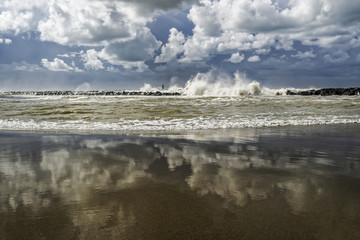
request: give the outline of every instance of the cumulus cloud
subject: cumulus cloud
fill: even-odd
[[[42,59],[41,62],[44,67],[51,71],[60,71],[64,72],[73,71],[74,69],[74,68],[65,63],[63,60],[56,58],[55,57],[53,62],[51,62],[47,59]]]
[[[299,51],[298,50],[297,54],[291,55],[291,57],[302,59],[307,58],[315,58],[316,56],[313,52],[312,50],[310,51],[303,52]]]
[[[83,0],[72,1],[56,0],[50,1],[40,0],[36,1],[26,0],[8,0],[0,4],[0,32],[13,32],[17,34],[29,31],[40,32],[40,40],[55,42],[64,45],[101,46],[113,41],[125,41],[136,38],[136,33],[152,20],[156,8],[169,8],[178,6],[183,3],[193,1],[148,1],[141,3],[143,1]],[[149,6],[153,6],[153,11],[149,11]],[[144,14],[145,8],[147,13]],[[144,7],[144,11],[140,10]]]
[[[164,45],[161,49],[161,53],[160,55],[156,57],[155,61],[156,63],[165,62],[169,62],[175,59],[177,59],[177,55],[183,52],[184,50],[183,45],[186,41],[183,33],[174,28],[172,28],[171,30],[170,28],[170,33],[168,43]]]
[[[98,58],[98,54],[99,55],[97,51],[93,49],[89,49],[85,54],[84,52],[81,56],[84,63],[85,68],[90,69],[96,70],[103,69],[104,69],[104,67],[102,61]]]
[[[144,61],[155,58],[155,52],[160,48],[161,44],[152,34],[146,26],[153,18],[158,10],[164,11],[170,9],[187,6],[197,1],[189,0],[175,0],[167,1],[157,0],[147,1],[107,0],[85,0],[71,1],[57,0],[49,1],[41,0],[37,1],[25,0],[8,0],[0,4],[0,33],[18,34],[29,32],[38,32],[40,40],[47,41],[69,46],[94,47],[103,47],[101,51],[85,48],[86,53],[80,56],[86,69],[100,70],[104,68],[102,60],[114,65],[120,65],[126,68],[144,69],[147,67]],[[81,70],[65,63],[59,59],[49,62],[45,57],[42,61],[42,65],[49,69],[59,71]],[[78,56],[65,53],[59,57],[74,58]]]
[[[254,56],[249,57],[247,61],[250,62],[259,62],[261,60],[259,56],[258,55],[254,55]]]
[[[7,0],[5,1],[1,1],[0,6],[0,32],[12,33],[17,34],[28,31],[36,29],[38,21],[42,18],[46,16],[45,14],[47,10],[47,0],[39,0],[35,1],[29,0]]]
[[[235,54],[232,54],[230,58],[224,61],[226,61],[234,63],[239,63],[243,61],[245,57],[244,58],[244,54],[237,53],[233,53]]]
[[[78,1],[70,1],[66,2],[58,1],[53,1],[49,3],[49,17],[39,22],[38,29],[40,33],[40,39],[44,41],[51,41],[66,45],[102,45],[110,41],[120,40],[132,38],[135,36],[133,30],[136,27],[134,22],[125,13],[131,14],[131,9],[127,6],[123,6],[119,3],[110,4],[110,1],[96,1],[80,0]]]
[[[219,36],[221,33],[221,26],[219,22],[217,21],[216,16],[219,10],[215,4],[213,4],[209,1],[202,1],[203,5],[204,6],[193,6],[190,11],[188,17],[191,21],[195,23],[194,33],[197,34],[205,36],[212,37]]]
[[[270,53],[271,49],[270,51],[270,48],[266,48],[268,49],[258,49],[254,52],[256,52],[256,54],[263,55],[261,54],[266,54]]]
[[[0,44],[7,44],[8,45],[12,43],[12,40],[7,38],[0,38]]]
[[[360,33],[358,26],[360,8],[360,4],[349,0],[345,1],[325,0],[303,0],[281,1],[259,0],[221,0],[215,1],[203,0],[197,5],[193,5],[189,12],[188,17],[194,24],[193,35],[187,38],[178,52],[184,52],[181,62],[189,62],[206,60],[217,54],[229,53],[234,54],[240,51],[254,50],[258,54],[267,54],[272,49],[290,51],[294,50],[294,44],[296,40],[303,45],[316,46],[324,48],[329,48],[343,46],[360,46],[356,38]],[[305,53],[293,56],[299,58],[314,58],[310,51]]]
[[[33,17],[33,13],[31,12],[26,12],[16,13],[9,11],[2,11],[0,14],[0,31],[3,32],[13,31],[13,32],[17,33],[25,31],[30,30],[30,24],[31,20]]]

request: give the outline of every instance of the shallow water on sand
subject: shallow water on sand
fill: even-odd
[[[255,128],[244,129],[183,132],[170,135],[160,133],[156,136],[84,135],[1,132],[0,137],[0,239],[360,239],[360,125],[347,125],[303,127]]]

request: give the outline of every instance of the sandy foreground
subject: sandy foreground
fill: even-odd
[[[106,135],[0,132],[0,239],[360,239],[360,124],[319,126],[259,128],[228,130],[213,130],[203,131],[138,133],[129,135]]]

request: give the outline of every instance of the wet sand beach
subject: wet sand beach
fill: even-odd
[[[139,133],[131,135],[102,135],[9,132],[0,132],[0,239],[303,239],[360,239],[360,126],[356,124],[303,126],[172,132]]]

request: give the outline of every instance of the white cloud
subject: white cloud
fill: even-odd
[[[297,54],[293,55],[290,56],[292,57],[301,59],[308,58],[315,58],[316,56],[313,52],[312,50],[310,51],[303,52],[299,51],[298,50]]]
[[[234,63],[239,63],[243,61],[244,59],[244,54],[237,53],[233,53],[235,54],[232,54],[230,58],[224,61],[226,61]]]
[[[3,32],[15,32],[16,34],[22,32],[30,30],[31,28],[30,24],[33,17],[33,13],[31,12],[23,12],[19,13],[8,11],[2,11],[0,14],[0,31]]]
[[[44,67],[51,71],[61,71],[66,72],[75,70],[74,69],[74,68],[66,64],[63,60],[56,58],[55,57],[53,62],[49,62],[48,59],[42,59],[41,62]]]
[[[37,1],[29,0],[5,0],[0,2],[0,32],[14,33],[17,34],[28,31],[36,29],[38,21],[45,16],[46,11],[47,12],[47,0],[35,0]]]
[[[293,48],[294,41],[290,39],[287,37],[286,37],[283,36],[278,39],[277,40],[275,46],[276,49],[279,50],[281,49],[289,51],[294,49]]]
[[[342,50],[338,50],[333,53],[324,55],[324,60],[330,63],[340,63],[345,61],[350,58],[349,54],[346,52]]]
[[[203,6],[193,6],[190,10],[188,17],[191,21],[195,23],[194,33],[197,34],[204,36],[210,36],[214,37],[215,36],[219,36],[221,33],[221,26],[219,22],[217,21],[216,17],[219,10],[215,4],[213,4],[209,1],[202,1]]]
[[[40,39],[44,41],[51,41],[66,45],[87,45],[91,46],[96,45],[103,45],[111,41],[122,40],[126,40],[135,37],[133,29],[136,29],[136,21],[134,21],[126,15],[126,10],[131,16],[131,9],[127,6],[123,6],[119,3],[110,4],[110,1],[101,1],[97,0],[93,1],[83,0],[79,0],[75,1],[53,1],[49,3],[49,17],[39,22],[38,29],[40,33]]]
[[[193,35],[187,38],[183,45],[184,55],[179,61],[184,62],[200,61],[209,59],[213,55],[221,53],[227,53],[235,54],[240,51],[255,50],[255,54],[267,54],[270,48],[287,51],[294,50],[294,42],[298,41],[305,45],[311,45],[326,48],[345,46],[359,46],[360,42],[354,40],[356,36],[360,35],[360,30],[357,23],[360,22],[360,8],[360,4],[350,0],[341,1],[329,0],[294,0],[278,3],[278,1],[264,0],[220,0],[216,1],[202,0],[200,5],[193,5],[189,12],[188,17],[194,24]],[[301,57],[313,57],[310,53]]]
[[[152,20],[155,11],[157,7],[171,8],[182,5],[182,2],[193,2],[191,1],[171,1],[162,5],[163,1],[151,1],[141,4],[141,1],[111,0],[79,0],[75,1],[59,0],[45,1],[47,0],[5,0],[0,3],[0,32],[6,32],[18,34],[29,31],[35,31],[40,33],[40,39],[44,41],[50,41],[65,45],[100,46],[116,41],[125,41],[136,38],[136,33]],[[148,10],[150,5],[154,6],[152,11]]]
[[[84,65],[86,69],[91,69],[95,70],[104,69],[103,63],[102,62],[98,57],[99,53],[95,50],[93,49],[91,49],[81,55],[83,62],[84,60]]]
[[[63,45],[67,45],[103,47],[103,50],[97,53],[95,50],[80,54],[86,68],[96,70],[105,69],[101,60],[105,60],[114,65],[120,65],[126,68],[134,68],[143,70],[147,67],[144,61],[152,59],[161,45],[155,38],[146,26],[148,22],[152,21],[155,14],[159,14],[158,10],[164,11],[170,9],[183,7],[197,1],[191,0],[172,0],[168,1],[156,0],[149,1],[107,0],[79,0],[75,1],[61,0],[54,0],[50,1],[42,0],[35,1],[29,0],[6,0],[0,3],[0,33],[10,33],[18,34],[31,31],[39,33],[40,40],[54,42]],[[51,62],[45,59],[42,64],[50,69],[58,71],[82,71],[76,67],[66,64],[59,59]],[[74,58],[73,54],[62,54],[57,57]]]
[[[63,53],[65,54],[59,54],[56,56],[60,57],[65,58],[70,58],[70,55],[67,53]]]
[[[12,40],[10,39],[4,38],[0,38],[0,44],[7,44],[8,45],[12,43]]]
[[[249,57],[247,61],[250,62],[259,62],[261,60],[259,56],[258,55],[254,55],[254,56]]]
[[[351,0],[190,0],[150,0],[146,1],[138,0],[79,0],[75,1],[67,0],[2,0],[0,4],[0,33],[8,37],[12,34],[17,34],[29,32],[37,32],[41,41],[49,41],[64,45],[88,46],[97,49],[81,55],[85,68],[94,70],[105,69],[104,62],[133,69],[142,70],[147,68],[145,61],[154,60],[158,63],[165,62],[197,63],[208,60],[217,54],[227,54],[232,56],[226,61],[237,62],[243,61],[239,52],[250,51],[257,55],[247,60],[260,61],[259,55],[269,54],[270,49],[292,51],[300,44],[317,47],[332,49],[339,49],[348,50],[360,46],[359,34],[360,8],[360,2]],[[187,36],[177,29],[171,29],[167,43],[162,46],[160,55],[154,56],[161,45],[147,28],[147,24],[166,11],[177,11],[189,8],[188,19],[194,24],[193,35]],[[327,54],[322,58],[329,62],[340,62],[350,58],[346,52]],[[298,52],[290,56],[297,58],[314,58],[315,52]],[[74,66],[64,63],[68,68],[63,65],[63,71],[82,71]],[[50,66],[62,63],[54,61],[46,63]],[[66,56],[62,54],[57,57],[64,58],[72,55]]]
[[[258,49],[254,52],[257,52],[255,53],[260,55],[265,54],[263,55],[270,53],[271,49],[270,51],[270,48],[266,48],[268,49]]]
[[[161,53],[160,55],[156,57],[155,61],[156,63],[165,62],[169,62],[177,59],[177,55],[183,52],[184,50],[183,44],[185,43],[185,38],[182,32],[179,32],[176,28],[171,28],[169,36],[168,43],[164,45],[161,49]]]
[[[287,18],[282,14],[280,9],[275,6],[270,0],[243,0],[239,1],[235,0],[221,0],[212,3],[218,10],[218,20],[224,30],[233,30],[249,32],[264,32],[275,31],[281,29],[287,28],[294,24],[292,19]]]
[[[5,0],[0,3],[0,33],[17,34],[33,31],[39,33],[40,40],[53,42],[64,45],[104,47],[98,54],[95,50],[80,54],[86,68],[96,70],[105,69],[101,60],[105,60],[114,65],[121,65],[125,68],[134,68],[143,70],[147,67],[144,61],[152,59],[161,45],[145,25],[152,20],[158,10],[166,10],[181,7],[194,2],[194,0],[172,0],[168,1],[154,0],[150,1],[104,0],[79,0],[75,1],[61,0],[54,0],[50,1],[42,0],[35,1],[29,0]],[[46,68],[56,71],[82,71],[65,63],[59,59],[50,62],[45,58],[42,63]],[[76,55],[65,53],[57,57],[75,58]]]

